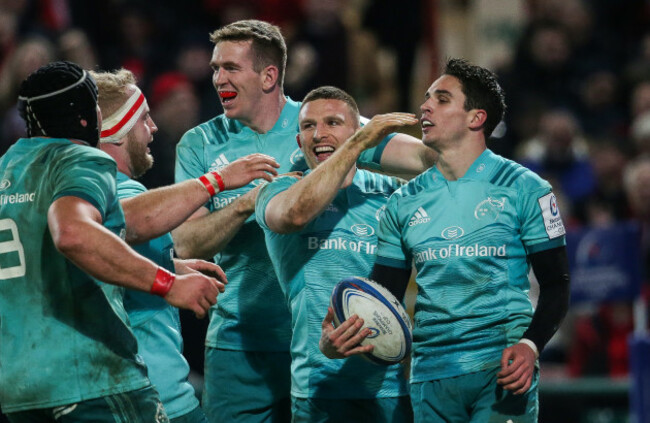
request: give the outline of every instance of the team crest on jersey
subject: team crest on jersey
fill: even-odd
[[[304,156],[301,149],[297,147],[297,149],[293,151],[289,158],[291,163],[291,164],[295,165],[299,163],[300,161],[304,159]]]
[[[477,220],[487,219],[491,219],[495,220],[499,217],[500,213],[504,210],[506,202],[506,198],[504,197],[500,199],[489,197],[481,202],[475,207],[474,215]]]
[[[230,163],[223,153],[218,156],[210,166],[209,171],[217,171],[225,167],[230,164]]]
[[[2,179],[0,182],[0,191],[2,191],[7,189],[11,186],[11,182],[7,179]]]
[[[384,205],[379,208],[376,213],[375,216],[377,220],[377,221],[381,221],[380,220],[384,214],[386,209],[386,206]]]

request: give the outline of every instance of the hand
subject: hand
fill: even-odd
[[[524,394],[530,388],[535,367],[536,358],[535,353],[528,345],[521,343],[517,343],[503,351],[501,359],[501,370],[497,375],[497,384],[502,385],[505,390],[513,391],[515,395]]]
[[[246,185],[256,179],[264,179],[268,181],[272,181],[273,176],[277,176],[277,170],[280,166],[274,158],[260,153],[256,153],[241,158],[233,162],[219,171],[223,180],[226,190],[238,188]]]
[[[240,213],[251,214],[255,211],[255,204],[257,195],[262,186],[263,185],[259,185],[240,196],[237,200],[237,206]],[[276,176],[289,176],[298,179],[302,178],[303,173],[299,171],[294,171],[278,175]]]
[[[389,134],[401,127],[413,125],[417,124],[419,121],[415,115],[410,113],[391,113],[376,115],[355,134],[349,141],[362,143],[363,150],[369,148],[376,146]]]
[[[351,316],[336,329],[333,326],[333,322],[334,314],[332,308],[328,306],[328,311],[322,323],[322,331],[319,346],[322,353],[327,357],[331,359],[336,359],[345,358],[357,354],[369,353],[374,349],[374,345],[367,345],[363,346],[359,344],[372,332],[367,328],[362,329],[364,321],[356,315]]]
[[[220,292],[222,293],[226,290],[224,284],[228,283],[226,275],[220,266],[208,261],[197,259],[189,259],[185,260],[181,259],[174,259],[175,271],[176,274],[182,274],[197,273],[207,275],[222,283],[218,287]]]
[[[222,283],[213,278],[209,277],[197,272],[193,272],[185,275],[176,275],[176,278],[170,290],[164,298],[170,304],[176,307],[192,310],[198,318],[204,318],[212,305],[216,304],[219,291],[223,291],[224,287]]]

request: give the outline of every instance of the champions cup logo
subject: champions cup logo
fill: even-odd
[[[505,197],[501,199],[496,199],[489,196],[487,199],[480,202],[476,207],[474,213],[476,219],[481,220],[485,218],[491,218],[495,221],[499,215],[504,209],[506,201]]]
[[[2,179],[0,182],[0,191],[2,191],[7,189],[11,186],[11,182],[7,179]]]
[[[555,195],[551,195],[550,199],[549,200],[549,205],[551,213],[553,216],[557,216],[559,212],[559,211]]]
[[[366,237],[372,236],[375,232],[373,227],[369,225],[365,224],[356,224],[351,227],[352,232],[359,236]]]

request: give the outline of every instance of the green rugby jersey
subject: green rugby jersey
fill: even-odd
[[[116,165],[112,158],[96,148],[75,144],[66,139],[33,138],[18,140],[0,160],[0,402],[5,413],[64,405],[108,395],[139,389],[149,385],[145,367],[137,354],[136,340],[128,326],[122,303],[122,289],[94,280],[57,251],[49,231],[47,216],[50,205],[57,199],[66,196],[75,196],[90,202],[101,212],[104,227],[124,237],[124,216],[116,195],[115,175]]]
[[[291,337],[289,310],[281,305],[284,301],[265,246],[263,232],[252,214],[223,250],[213,258],[226,272],[229,282],[225,292],[219,295],[219,300],[210,310],[210,320],[206,341],[206,346],[225,349],[248,351],[288,351]],[[219,170],[237,159],[253,153],[262,153],[273,157],[280,165],[278,173],[307,170],[302,153],[297,144],[299,103],[288,98],[277,122],[271,130],[264,134],[257,133],[235,120],[226,118],[223,114],[188,131],[178,143],[175,175],[177,182],[199,177],[209,171]],[[206,206],[211,212],[221,209],[264,180],[256,180],[244,187],[219,193]],[[389,135],[378,147],[366,151],[359,160],[360,165],[379,169],[379,163],[385,146],[393,135]]]
[[[326,314],[332,291],[337,282],[350,275],[368,276],[375,262],[377,237],[376,232],[380,214],[385,206],[388,196],[400,186],[394,178],[360,170],[355,175],[352,184],[339,192],[327,209],[299,232],[287,234],[278,234],[271,231],[265,223],[264,212],[271,199],[297,182],[295,178],[279,178],[262,188],[256,201],[256,214],[258,222],[264,228],[268,250],[285,297],[284,303],[291,309],[293,335],[291,347],[292,363],[292,395],[301,398],[334,398],[345,399],[393,397],[407,395],[408,391],[402,365],[382,366],[369,362],[358,356],[337,360],[331,360],[325,357],[319,349],[322,321]]]
[[[170,419],[185,415],[200,405],[194,390],[188,379],[190,368],[182,353],[183,343],[178,309],[172,306],[161,297],[140,291],[126,289],[124,295],[124,306],[128,314],[132,330],[138,341],[138,352],[147,365],[149,379],[158,392],[167,414]],[[173,243],[171,234],[167,233],[159,237],[132,247],[140,254],[168,270],[174,273],[173,252]],[[117,194],[120,199],[131,198],[147,191],[142,184],[117,171]]]
[[[527,255],[565,244],[564,229],[551,186],[531,171],[486,149],[477,159],[462,178],[456,181],[447,181],[435,166],[422,174],[400,189],[390,199],[379,227],[378,264],[405,268],[416,267],[418,291],[414,319],[414,343],[411,381],[417,382],[445,378],[500,366],[501,351],[518,341],[531,322],[533,310],[528,294],[529,288]]]

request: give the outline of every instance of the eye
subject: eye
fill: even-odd
[[[310,129],[314,126],[313,125],[312,123],[305,123],[300,126],[301,130],[305,130]]]

